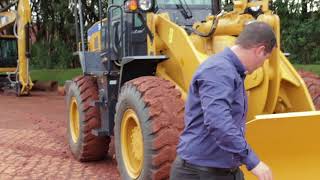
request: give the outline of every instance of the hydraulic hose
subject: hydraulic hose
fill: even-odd
[[[18,0],[15,0],[15,1],[9,4],[4,7],[3,6],[0,10],[0,13],[6,11],[16,4],[17,2],[18,4]]]
[[[212,35],[215,31],[219,22],[219,20],[222,16],[224,13],[223,9],[215,18],[213,22],[209,32],[208,33],[204,33],[200,32],[195,29],[188,27],[186,27],[184,28],[199,36],[204,37],[208,37],[212,36]]]

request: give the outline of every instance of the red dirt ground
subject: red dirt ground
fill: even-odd
[[[116,180],[120,179],[116,167],[116,162],[114,159],[114,146],[112,141],[111,143],[109,155],[104,161],[85,163],[80,163],[73,158],[68,147],[66,133],[66,122],[67,116],[64,97],[59,95],[55,92],[51,93],[39,92],[32,92],[32,96],[28,97],[16,97],[14,93],[0,92],[0,180],[13,179],[69,179],[101,179]],[[319,76],[300,71],[312,96],[318,110],[320,109],[320,80]]]
[[[2,93],[0,95],[0,180],[9,179],[101,179],[116,180],[120,179],[116,167],[116,162],[114,159],[114,147],[112,142],[108,158],[100,162],[82,163],[76,161],[70,153],[67,142],[66,133],[66,111],[64,97],[55,93],[33,92],[31,97],[17,97],[12,93]]]
[[[316,74],[311,72],[300,70],[298,72],[305,82],[306,85],[309,91],[314,104],[316,109],[319,110],[320,110],[320,77]]]

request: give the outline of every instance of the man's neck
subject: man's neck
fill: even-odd
[[[239,45],[235,45],[230,48],[236,55],[239,59],[243,66],[244,66],[246,70],[247,72],[250,68],[248,67],[250,66],[248,60],[249,59],[247,50],[242,48],[243,47],[237,46]]]

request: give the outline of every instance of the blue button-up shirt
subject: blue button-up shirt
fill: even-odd
[[[245,69],[240,61],[230,48],[227,48],[222,52],[212,56],[201,65],[194,75],[190,87],[185,109],[185,128],[180,137],[180,141],[177,148],[177,152],[180,157],[190,163],[197,165],[209,167],[224,168],[233,168],[238,167],[242,164],[246,165],[248,170],[254,168],[260,161],[248,144],[245,139],[245,125],[247,109],[247,99],[246,92],[244,87]]]

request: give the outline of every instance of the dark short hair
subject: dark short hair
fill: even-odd
[[[270,53],[275,46],[276,48],[276,39],[275,34],[271,27],[271,26],[266,23],[262,22],[255,21],[250,23],[249,23],[245,26],[243,31],[241,32],[236,41],[236,44],[239,45],[244,48],[247,49],[253,48],[258,46],[261,45],[265,46],[265,51],[266,53]]]

